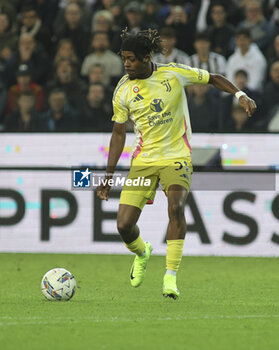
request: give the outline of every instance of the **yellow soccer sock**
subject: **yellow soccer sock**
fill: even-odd
[[[167,270],[178,271],[179,267],[182,257],[184,241],[183,239],[178,239],[180,240],[167,240],[167,249],[166,264],[166,268]]]
[[[139,256],[142,256],[145,250],[145,244],[143,240],[139,235],[136,240],[128,244],[125,243],[126,247],[132,252]]]

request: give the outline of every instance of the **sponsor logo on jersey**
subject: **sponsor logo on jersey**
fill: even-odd
[[[173,120],[173,118],[171,116],[171,112],[163,112],[165,113],[155,115],[147,116],[149,126],[152,127],[165,124],[171,123]]]
[[[140,94],[137,94],[135,98],[133,100],[134,103],[138,101],[140,101],[144,99]]]
[[[153,112],[157,112],[157,113],[162,111],[164,107],[164,103],[163,103],[162,99],[152,99],[154,100],[150,103],[150,107]]]

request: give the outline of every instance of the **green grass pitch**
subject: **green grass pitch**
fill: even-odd
[[[178,349],[197,350],[272,350],[279,349],[279,259],[258,258],[184,257],[178,277],[178,283],[181,293],[180,299],[176,301],[162,298],[161,291],[165,261],[164,257],[152,256],[143,285],[136,290],[129,286],[129,271],[133,256],[33,254],[0,254],[0,350],[26,349],[31,350],[57,349],[62,350],[83,349],[140,350],[174,350]],[[63,267],[71,271],[76,277],[78,288],[75,296],[68,302],[49,302],[41,295],[40,286],[41,279],[45,272],[54,267]]]

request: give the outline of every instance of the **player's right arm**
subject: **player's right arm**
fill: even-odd
[[[126,93],[125,85],[128,80],[127,76],[124,76],[119,82],[115,90],[113,98],[113,108],[114,114],[111,120],[115,121],[109,147],[109,153],[105,179],[104,184],[100,185],[97,189],[97,195],[100,199],[104,200],[108,200],[108,194],[111,186],[109,185],[108,181],[112,178],[115,168],[123,150],[125,144],[126,134],[126,127],[125,123],[128,118],[128,109],[126,105],[125,99]]]
[[[111,179],[118,161],[123,150],[125,144],[126,134],[126,125],[115,122],[114,125],[109,148],[109,153],[105,179],[104,184],[100,185],[97,189],[97,195],[100,199],[104,200],[108,200],[108,195],[110,188],[108,181]]]

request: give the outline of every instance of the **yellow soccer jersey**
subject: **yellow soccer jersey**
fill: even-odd
[[[209,74],[207,71],[180,64],[173,63],[167,64],[156,64],[152,63],[153,67],[152,75],[146,79],[136,79],[130,80],[126,74],[119,82],[115,90],[113,98],[113,107],[114,113],[112,120],[118,123],[125,123],[129,117],[134,123],[136,138],[133,151],[133,158],[137,158],[139,161],[148,162],[159,161],[165,159],[181,158],[190,156],[191,152],[191,136],[192,134],[186,96],[184,89],[185,86],[195,84],[207,84],[209,80]]]

